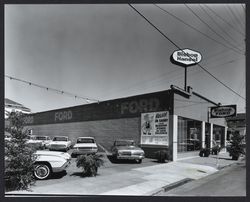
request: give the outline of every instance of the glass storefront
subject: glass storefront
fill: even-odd
[[[177,141],[178,147],[177,151],[180,152],[195,151],[199,151],[201,148],[201,133],[202,123],[203,122],[194,120],[181,117],[178,117],[178,136]]]
[[[225,142],[224,138],[225,134],[225,128],[221,126],[215,125],[213,125],[213,142],[221,147],[225,146]]]

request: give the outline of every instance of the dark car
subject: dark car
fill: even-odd
[[[143,158],[144,158],[144,152],[142,149],[135,145],[135,142],[132,140],[116,140],[113,145],[111,149],[112,154],[115,159],[121,159],[134,160],[138,162],[139,163],[141,163]]]

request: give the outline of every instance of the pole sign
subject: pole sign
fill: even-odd
[[[227,106],[211,107],[211,113],[210,117],[213,118],[222,118],[236,116],[236,105],[227,105]]]
[[[181,66],[186,67],[198,64],[201,61],[202,57],[200,53],[196,51],[189,49],[181,49],[183,50],[178,50],[173,53],[170,58],[171,62],[177,65]]]

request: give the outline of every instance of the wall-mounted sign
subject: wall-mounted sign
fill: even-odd
[[[169,112],[167,111],[159,111],[161,112],[143,113],[141,115],[141,144],[145,144],[162,145],[168,145],[169,131]]]
[[[172,63],[185,67],[195,65],[201,61],[202,57],[200,53],[196,51],[188,49],[184,49],[182,50],[178,50],[176,51],[172,54],[170,59]]]
[[[158,109],[160,104],[160,102],[158,98],[149,98],[151,99],[146,99],[134,100],[126,102],[121,103],[121,114],[129,113],[133,114],[134,113],[150,111],[154,111]]]
[[[210,116],[212,118],[222,118],[236,116],[236,105],[227,105],[227,106],[211,107],[211,111]]]

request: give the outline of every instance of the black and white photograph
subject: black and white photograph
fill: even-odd
[[[49,196],[145,196],[160,197],[165,196],[246,197],[246,29],[246,3],[184,3],[178,4],[170,3],[68,4],[64,3],[52,4],[4,4],[4,173],[4,197]]]

